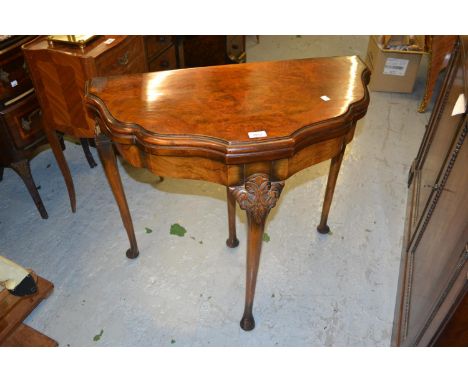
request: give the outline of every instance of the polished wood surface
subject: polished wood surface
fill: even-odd
[[[24,324],[20,324],[16,330],[8,337],[4,341],[0,346],[5,347],[58,347],[58,342],[40,332],[29,326]]]
[[[467,273],[468,269],[468,176],[466,165],[468,161],[468,146],[466,142],[468,131],[468,123],[466,111],[456,115],[452,115],[456,101],[461,94],[468,95],[467,81],[468,75],[468,38],[463,37],[457,44],[451,58],[446,77],[432,114],[419,151],[410,171],[408,201],[403,247],[392,340],[392,345],[403,346],[428,346],[434,344],[443,327],[468,289]]]
[[[228,217],[228,221],[229,233],[228,238],[226,241],[226,245],[231,248],[235,248],[239,245],[239,241],[236,234],[235,216],[236,206],[236,199],[235,197],[228,187],[226,188],[227,194],[227,201]]]
[[[0,50],[0,106],[6,106],[5,103],[24,93],[32,88],[31,80],[27,72],[23,54],[21,50],[21,45],[31,40],[34,36],[12,36],[12,38],[3,41]]]
[[[425,112],[428,104],[431,100],[435,85],[440,72],[447,66],[448,62],[446,56],[451,54],[453,50],[457,37],[458,36],[437,35],[435,36],[426,36],[426,45],[428,48],[429,55],[428,60],[428,65],[425,89],[424,95],[418,110],[420,112]]]
[[[27,317],[37,306],[41,301],[49,296],[52,292],[54,287],[52,283],[47,280],[33,274],[37,287],[37,292],[31,296],[18,297],[11,294],[4,288],[0,293],[0,346],[20,346],[23,344],[18,343],[21,339],[28,340],[22,337],[25,332],[30,332],[22,324]],[[35,338],[45,340],[40,343],[33,344],[30,346],[56,346],[55,340],[52,343],[48,337],[43,338]],[[29,341],[33,340],[30,337]]]
[[[69,195],[72,212],[76,211],[76,198],[73,181],[64,155],[59,146],[59,141],[56,137],[56,132],[60,132],[79,139],[94,138],[94,120],[88,117],[83,100],[86,81],[94,76],[115,75],[130,73],[147,72],[147,66],[143,40],[142,36],[130,36],[109,35],[98,37],[83,48],[62,43],[48,41],[46,36],[41,36],[22,46],[41,108],[47,137],[65,181]],[[90,167],[94,167],[95,163],[85,141],[81,141]]]
[[[316,163],[333,158],[319,228],[324,233],[339,169],[346,145],[353,137],[356,122],[365,115],[369,101],[368,87],[370,72],[357,56],[268,62],[209,67],[93,79],[87,86],[86,102],[90,111],[90,118],[96,118],[97,148],[120,211],[130,242],[127,257],[135,257],[138,253],[132,222],[111,144],[128,162],[137,167],[145,167],[157,175],[181,178],[206,180],[227,186],[229,236],[226,244],[231,247],[238,245],[235,228],[235,200],[247,214],[248,230],[245,309],[240,326],[245,330],[253,330],[255,323],[252,310],[265,222],[270,211],[277,203],[286,179],[295,173]],[[259,137],[249,136],[249,132],[265,132]]]
[[[42,218],[47,219],[48,215],[40,196],[30,170],[30,162],[46,142],[45,136],[42,127],[41,111],[32,87],[32,83],[27,72],[21,48],[22,44],[34,38],[34,36],[15,36],[3,42],[0,51],[0,182],[4,173],[4,168],[8,167],[12,169],[20,176],[31,196]]]
[[[157,57],[149,63],[149,68],[147,69],[151,72],[156,71],[161,71],[175,69],[177,68],[176,46],[172,46],[163,52]]]
[[[148,68],[149,72],[158,71],[169,70],[178,68],[182,66],[180,56],[181,50],[176,36],[162,35],[145,35],[144,39]]]
[[[240,323],[241,328],[247,331],[252,330],[255,326],[252,310],[258,270],[259,266],[261,250],[266,219],[271,209],[276,205],[284,185],[284,181],[272,182],[267,174],[257,173],[249,176],[243,185],[228,188],[238,202],[241,209],[246,210],[248,224],[247,247],[246,288],[244,313]]]
[[[93,104],[106,118],[106,122],[114,130],[118,143],[130,143],[135,139],[153,154],[209,157],[231,164],[288,157],[313,142],[319,142],[332,135],[340,136],[349,131],[356,116],[362,117],[366,111],[368,100],[361,76],[368,76],[365,66],[356,56],[340,58],[314,59],[268,62],[210,67],[106,78],[94,78],[88,89],[88,103]],[[248,132],[265,131],[267,138],[249,138]],[[328,96],[330,101],[322,101],[321,96]]]
[[[48,42],[46,36],[42,36],[23,46],[23,50],[43,113],[46,122],[46,126],[78,138],[94,138],[94,125],[93,120],[88,118],[83,101],[86,80],[99,75],[114,75],[128,73],[146,72],[146,66],[142,38],[138,36],[127,36],[109,35],[100,37],[82,49],[64,44],[56,43],[52,45]]]
[[[139,252],[134,231],[133,225],[123,188],[120,176],[116,163],[116,159],[110,138],[100,133],[96,138],[96,144],[100,158],[103,164],[104,170],[110,186],[118,205],[123,223],[130,241],[131,248],[126,252],[127,258],[135,258],[138,256]]]
[[[449,319],[447,323],[438,337],[434,345],[436,346],[445,347],[463,346],[464,347],[468,346],[468,288],[467,286],[464,296]]]

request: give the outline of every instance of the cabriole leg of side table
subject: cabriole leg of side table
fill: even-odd
[[[37,188],[31,174],[29,161],[25,159],[20,161],[11,163],[10,166],[21,178],[26,186],[40,214],[43,219],[47,219],[48,215],[40,196],[37,190]]]
[[[329,173],[326,189],[324,202],[323,204],[321,218],[320,223],[317,228],[318,232],[322,234],[326,234],[330,232],[330,229],[327,223],[328,216],[335,188],[338,175],[343,158],[345,150],[345,146],[344,145],[339,154],[332,158]]]
[[[4,168],[2,167],[0,167],[0,180],[1,182],[3,178]]]
[[[245,210],[247,214],[248,226],[247,249],[246,292],[244,313],[240,323],[242,329],[248,331],[254,329],[255,323],[252,312],[257,276],[259,265],[265,222],[270,210],[275,206],[278,199],[284,186],[284,181],[276,182],[271,182],[269,178],[266,174],[254,174],[248,177],[244,185],[235,187],[229,187],[230,191],[239,204],[241,209]]]
[[[231,248],[235,248],[240,244],[236,236],[235,214],[236,210],[236,200],[234,196],[230,190],[227,186],[227,202],[228,216],[229,236],[226,241],[226,245]]]
[[[63,148],[60,140],[58,136],[56,131],[46,128],[45,131],[47,138],[57,162],[64,178],[67,189],[69,195],[72,212],[76,212],[76,198],[74,186],[69,167],[64,156],[63,152]],[[63,138],[62,141],[63,144]]]
[[[139,253],[132,221],[130,213],[124,191],[116,161],[116,156],[114,152],[112,143],[108,137],[103,134],[99,134],[96,139],[96,146],[107,178],[120,212],[121,217],[130,242],[130,249],[127,250],[126,255],[129,258],[136,258]]]

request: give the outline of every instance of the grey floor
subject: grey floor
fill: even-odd
[[[278,206],[271,212],[266,229],[271,241],[264,243],[254,309],[257,326],[253,332],[244,332],[239,327],[244,295],[246,219],[242,211],[236,211],[240,246],[234,250],[224,246],[227,232],[225,188],[207,182],[166,179],[161,183],[152,174],[123,165],[121,171],[141,253],[135,261],[124,256],[128,244],[117,209],[101,167],[90,170],[79,146],[68,142],[65,153],[75,182],[78,204],[77,212],[72,214],[63,180],[50,150],[44,151],[32,161],[32,171],[49,214],[49,220],[41,220],[21,180],[7,168],[0,189],[0,254],[32,269],[55,284],[55,291],[27,318],[26,323],[55,339],[63,346],[389,346],[390,340],[406,203],[406,179],[410,164],[417,152],[430,113],[419,114],[416,110],[424,90],[424,61],[413,94],[372,93],[367,116],[359,122],[354,140],[348,147],[340,174],[329,220],[332,234],[323,236],[316,232],[327,177],[329,161],[303,171],[288,179]],[[251,35],[247,40],[247,54],[249,61],[357,54],[365,58],[368,37],[260,36],[260,43]],[[188,230],[184,238],[170,234],[170,226],[176,222]]]

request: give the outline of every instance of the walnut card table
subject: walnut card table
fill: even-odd
[[[240,325],[245,330],[252,330],[255,325],[252,309],[265,222],[268,214],[277,202],[287,178],[301,170],[331,158],[331,164],[320,223],[317,228],[320,233],[329,233],[327,221],[336,181],[346,146],[353,138],[356,122],[365,115],[369,103],[368,84],[371,73],[357,56],[254,63],[186,69],[152,73],[95,78],[88,82],[85,100],[91,115],[96,120],[96,144],[107,177],[116,200],[130,241],[129,258],[135,258],[139,254],[131,217],[117,166],[113,147],[133,166],[146,168],[160,176],[204,180],[227,186],[227,202],[229,233],[227,244],[231,248],[238,245],[235,226],[235,202],[246,212],[248,224],[245,310]]]

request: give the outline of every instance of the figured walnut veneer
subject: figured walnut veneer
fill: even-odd
[[[131,245],[127,256],[136,257],[138,253],[133,227],[114,156],[112,145],[134,166],[147,168],[158,175],[211,181],[227,186],[229,229],[228,246],[233,247],[238,244],[235,231],[235,200],[247,211],[248,223],[246,302],[241,325],[244,330],[252,330],[255,324],[252,313],[252,307],[265,221],[270,210],[276,204],[286,179],[298,171],[325,160],[332,159],[322,215],[318,230],[323,233],[328,231],[327,219],[338,174],[346,145],[353,138],[356,121],[365,115],[369,101],[367,86],[371,73],[357,56],[347,57],[320,58],[207,67],[113,77],[98,77],[87,83],[86,101],[92,117],[96,119],[97,146],[110,184],[116,198]],[[249,138],[249,132],[264,132],[266,137]]]

